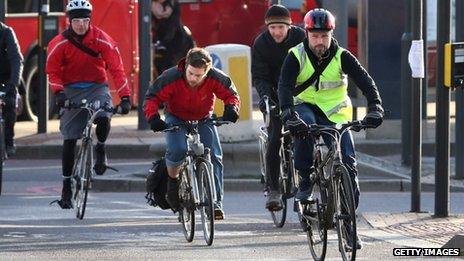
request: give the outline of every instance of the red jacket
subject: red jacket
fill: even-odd
[[[76,47],[61,34],[54,37],[49,44],[47,58],[46,71],[49,76],[50,87],[54,93],[62,90],[69,84],[81,82],[91,82],[101,84],[107,81],[106,68],[110,71],[116,86],[117,91],[120,97],[129,96],[130,92],[125,74],[121,57],[118,48],[112,38],[100,29],[91,25],[88,32],[83,38],[82,43],[91,49],[100,54],[98,57],[91,56]]]
[[[182,60],[177,67],[173,67],[163,72],[161,76],[157,78],[153,85],[147,90],[144,106],[145,115],[148,120],[158,113],[159,105],[165,102],[167,112],[182,120],[199,120],[211,115],[213,111],[216,98],[217,97],[223,101],[225,105],[234,105],[238,111],[240,103],[239,97],[235,87],[231,79],[220,70],[213,68],[208,72],[202,84],[195,88],[190,88],[184,78],[185,66],[185,60]]]

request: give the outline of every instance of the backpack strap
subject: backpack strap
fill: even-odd
[[[336,54],[336,50],[335,52],[330,52],[328,57],[322,61],[322,62],[319,67],[315,67],[315,71],[311,76],[311,77],[301,84],[295,87],[293,91],[293,96],[297,96],[298,95],[309,87],[316,82],[316,90],[318,90],[318,84],[319,78],[323,71],[324,71],[331,61]]]
[[[97,52],[84,45],[73,37],[72,36],[68,28],[67,30],[63,31],[62,35],[76,47],[85,53],[91,56],[96,58],[99,57],[100,54]]]

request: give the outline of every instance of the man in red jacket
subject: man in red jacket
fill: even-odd
[[[214,168],[217,199],[215,203],[215,219],[224,219],[224,213],[222,209],[223,188],[223,175],[222,152],[216,127],[209,122],[200,120],[209,118],[212,114],[216,97],[224,102],[223,120],[227,121],[236,122],[239,116],[238,112],[240,103],[238,94],[234,85],[230,78],[221,71],[212,67],[212,60],[210,54],[203,48],[193,48],[188,53],[185,59],[180,61],[178,65],[167,70],[161,75],[147,91],[144,106],[145,115],[153,131],[162,131],[170,125],[178,124],[184,121],[196,120],[200,121],[199,126],[200,137],[205,146],[211,149],[211,158]],[[182,129],[166,133],[167,150],[166,155],[166,163],[169,176],[167,194],[167,201],[174,210],[179,209],[178,186],[178,178],[181,165],[185,158],[187,150],[186,130]],[[158,110],[161,103],[166,105],[165,122],[160,117]]]
[[[131,108],[130,97],[130,91],[123,67],[121,56],[115,42],[104,32],[91,24],[92,5],[86,0],[70,1],[65,8],[71,26],[61,34],[56,36],[49,44],[46,68],[49,79],[49,85],[55,96],[56,105],[62,108],[66,100],[77,103],[84,99],[90,102],[98,100],[102,104],[109,103],[112,107],[112,99],[108,87],[106,70],[109,70],[113,77],[121,101],[118,106],[120,114],[127,114]],[[74,152],[77,139],[81,138],[82,134],[88,119],[88,115],[80,109],[62,109],[60,113],[60,130],[64,138],[62,157],[63,184],[61,200],[57,201],[61,208],[66,209],[72,208],[71,195],[71,176],[74,163]],[[96,155],[96,162],[94,168],[96,174],[102,175],[107,167],[107,162],[104,144],[109,134],[111,113],[103,113],[95,119],[96,129],[96,134],[98,141],[95,147]]]

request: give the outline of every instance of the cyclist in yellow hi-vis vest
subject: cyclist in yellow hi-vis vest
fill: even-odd
[[[381,99],[377,88],[372,78],[351,53],[338,45],[337,41],[333,37],[333,30],[335,26],[335,18],[330,12],[324,9],[318,8],[310,11],[305,15],[304,22],[306,33],[306,39],[298,45],[290,49],[282,67],[281,76],[278,86],[278,92],[282,115],[282,120],[295,138],[295,167],[300,178],[300,183],[296,197],[296,200],[312,202],[311,197],[312,186],[310,179],[313,161],[313,139],[306,136],[308,124],[332,125],[338,123],[346,123],[352,120],[352,104],[347,92],[349,76],[360,89],[368,101],[368,112],[364,120],[367,124],[377,127],[382,123],[384,112]],[[351,176],[355,193],[355,202],[357,208],[359,200],[359,192],[354,145],[351,133],[347,132],[342,139],[342,147],[343,161]],[[361,243],[359,239],[356,246],[361,249]]]

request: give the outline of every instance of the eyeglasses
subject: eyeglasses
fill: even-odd
[[[90,18],[74,18],[70,21],[74,24],[82,24],[80,23],[86,24],[90,22]]]

